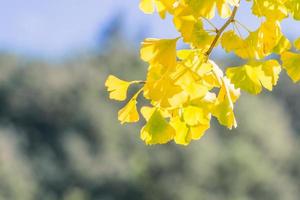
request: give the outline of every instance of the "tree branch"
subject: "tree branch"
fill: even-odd
[[[238,6],[235,6],[230,17],[225,23],[217,32],[216,36],[213,41],[210,47],[206,53],[207,56],[209,56],[216,45],[218,41],[222,34],[229,25],[233,22],[234,22],[235,19],[234,19],[236,15],[238,8]]]

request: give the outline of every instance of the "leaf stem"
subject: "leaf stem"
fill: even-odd
[[[217,30],[217,32],[216,36],[213,41],[210,47],[206,53],[207,57],[209,56],[216,45],[218,41],[222,34],[229,25],[233,22],[234,22],[235,19],[234,19],[236,15],[238,8],[238,6],[235,6],[230,17],[229,18],[221,28]]]
[[[233,21],[236,22],[238,24],[243,28],[250,33],[251,31],[251,30],[239,21],[237,20]]]
[[[208,21],[208,25],[209,24],[216,30],[218,30],[216,26],[208,19],[204,17],[201,18],[204,19],[207,23]]]
[[[138,80],[136,81],[131,81],[130,84],[145,84],[146,82],[147,81]]]
[[[132,100],[136,100],[139,94],[143,91],[144,87],[143,87],[139,89],[134,95],[131,99]]]

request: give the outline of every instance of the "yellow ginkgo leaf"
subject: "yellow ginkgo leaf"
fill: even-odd
[[[174,23],[177,29],[181,34],[184,42],[191,44],[191,46],[196,48],[204,52],[208,50],[211,44],[215,37],[215,35],[210,35],[206,30],[205,32],[204,27],[202,21],[196,18],[192,15],[189,13],[185,13],[185,10],[182,10],[182,12],[177,11],[175,15],[174,16]]]
[[[217,98],[216,104],[213,110],[212,114],[218,119],[219,123],[223,125],[229,127],[227,128],[232,129],[232,127],[237,127],[237,125],[234,113],[234,107],[233,103],[239,98],[240,94],[240,93],[239,89],[235,89],[234,87],[226,77],[225,77],[221,79],[222,83],[222,85]]]
[[[156,65],[160,64],[166,67],[175,67],[176,65],[176,43],[178,39],[179,38],[173,39],[159,39],[149,38],[144,40],[144,42],[142,42],[141,47],[140,53],[141,57],[144,61],[148,62],[152,65]]]
[[[224,33],[221,38],[221,44],[224,49],[228,52],[235,51],[242,48],[244,46],[244,42],[235,32],[231,30]],[[232,42],[233,41],[235,42]]]
[[[188,87],[185,88],[185,92],[186,91],[190,98],[190,100],[202,98],[207,94],[208,90],[208,88],[202,84],[198,83],[192,83],[186,86]]]
[[[140,0],[140,2],[139,6],[142,11],[147,14],[152,14],[155,10],[156,9],[160,16],[160,17],[164,19],[167,11],[172,12],[173,8],[173,6],[176,0]]]
[[[290,41],[283,35],[277,45],[274,47],[273,52],[277,54],[280,54],[291,49],[292,45]]]
[[[149,120],[153,113],[157,108],[153,107],[145,106],[144,105],[141,109],[142,116],[144,117],[146,121],[150,121]]]
[[[226,74],[227,76],[235,86],[237,88],[241,88],[241,89],[253,94],[257,94],[261,92],[262,91],[262,87],[264,87],[269,90],[272,91],[274,85],[276,85],[279,78],[279,75],[281,71],[281,67],[279,63],[275,60],[269,60],[267,61],[261,62],[255,61],[257,62],[251,62],[245,65],[237,67],[232,67],[227,69]]]
[[[118,118],[121,123],[121,124],[135,122],[139,121],[139,116],[136,105],[137,103],[136,99],[134,98],[133,98],[120,110],[119,110],[118,114]]]
[[[300,39],[299,37],[296,41],[295,39],[294,45],[297,50],[300,50]]]
[[[279,21],[269,20],[263,22],[259,28],[255,32],[250,32],[248,37],[244,39],[240,37],[233,31],[229,31],[223,34],[221,41],[222,47],[228,52],[234,51],[235,54],[244,59],[260,59],[265,57],[269,55],[275,51],[277,46],[281,41],[283,35],[281,31]],[[285,42],[287,41],[282,41]]]
[[[252,11],[256,16],[263,17],[263,16],[269,19],[276,19],[281,20],[287,17],[288,17],[288,10],[284,4],[285,0],[254,0],[253,3]]]
[[[219,14],[222,18],[226,18],[230,17],[230,16],[232,12],[230,7],[228,3],[227,2],[235,4],[235,2],[230,2],[227,0],[217,0],[216,5],[217,5],[217,9]]]
[[[131,83],[126,81],[121,80],[118,78],[112,75],[109,75],[105,83],[105,87],[106,86],[109,93],[110,93],[109,95],[110,99],[112,99],[116,100],[121,101],[125,100],[127,96],[127,92],[128,88],[129,87]]]
[[[188,49],[184,49],[182,50],[178,50],[177,53],[178,58],[181,60],[180,64],[176,65],[185,68],[189,68],[189,71],[193,72],[197,74],[197,80],[200,77],[204,78],[203,77],[208,75],[212,71],[212,67],[211,63],[208,62],[208,58],[207,56],[202,50],[198,49],[194,49],[186,50]]]
[[[206,131],[206,130],[210,128],[210,123],[206,124],[198,124],[200,125],[190,127],[190,131],[192,139],[194,140],[198,140],[202,138]]]
[[[151,66],[148,72],[147,77],[146,83],[144,87],[144,94],[145,98],[150,99],[157,106],[159,106],[163,108],[172,107],[179,105],[180,105],[186,100],[187,96],[182,93],[183,91],[181,87],[177,85],[175,85],[174,81],[170,76],[170,74],[164,71],[164,67],[160,65],[156,65],[158,66]]]
[[[144,117],[146,121],[150,121],[149,120],[152,115],[157,109],[156,107],[143,106],[141,109],[142,116]],[[160,111],[160,112],[164,118],[166,118],[170,116],[168,112],[169,111],[161,110]]]
[[[204,97],[208,91],[208,89],[202,82],[199,74],[194,72],[193,69],[190,68],[185,66],[186,65],[178,65],[176,69],[176,71],[179,71],[179,73],[174,73],[175,81],[174,80],[175,85],[180,86],[183,91],[189,99],[193,99],[200,98]]]
[[[295,83],[299,81],[300,79],[300,54],[289,52],[285,52],[281,55],[281,59],[283,63],[283,67],[287,72],[289,76]]]
[[[149,145],[158,144],[164,144],[170,141],[174,138],[175,134],[175,130],[174,129],[167,121],[163,116],[160,111],[156,109],[152,114],[146,124],[141,130],[141,138],[145,143]]]
[[[286,0],[285,3],[285,4],[293,16],[295,18],[293,19],[300,20],[300,1],[298,0]]]
[[[212,19],[215,15],[215,10],[217,9],[219,14],[222,18],[226,18],[230,16],[231,15],[231,11],[229,5],[233,6],[237,6],[239,2],[240,1],[232,0],[200,0],[202,1],[196,0],[183,0],[187,6],[191,9],[192,9],[193,15],[195,15],[197,17],[201,16],[206,18],[208,19]]]
[[[188,145],[192,140],[197,140],[201,138],[204,134],[206,130],[210,127],[210,124],[200,124],[196,126],[190,126],[180,119],[181,118],[177,116],[177,117],[172,118],[170,123],[173,128],[175,129],[176,133],[174,140],[176,144],[184,145]]]
[[[153,13],[155,9],[154,0],[141,0],[139,6],[142,11],[147,14],[151,14]]]
[[[186,123],[190,126],[195,126],[201,124],[208,124],[210,120],[210,114],[205,110],[200,107],[190,105],[190,106],[183,108],[183,118]]]
[[[183,0],[188,7],[192,10],[193,15],[197,17],[202,16],[206,18],[211,19],[215,16],[216,4],[216,0],[200,0],[202,1],[196,0]]]
[[[175,143],[182,145],[187,145],[191,142],[192,136],[185,122],[181,121],[182,120],[178,117],[175,117],[174,119],[173,117],[170,123],[172,127],[173,127],[176,132],[176,134],[174,138]]]

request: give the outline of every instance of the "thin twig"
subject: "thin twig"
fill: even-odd
[[[236,15],[238,8],[238,6],[235,6],[230,17],[220,29],[218,30],[217,31],[216,37],[214,39],[210,47],[206,53],[207,56],[209,56],[217,43],[222,34],[229,25],[233,22],[234,22],[234,19]]]

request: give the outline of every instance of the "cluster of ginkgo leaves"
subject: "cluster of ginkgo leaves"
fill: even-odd
[[[235,18],[240,5],[240,0],[140,0],[140,9],[145,13],[150,14],[157,11],[162,19],[168,14],[172,15],[174,25],[180,34],[178,38],[168,39],[161,39],[147,38],[142,42],[140,52],[142,60],[149,64],[146,80],[128,82],[111,75],[107,79],[105,84],[110,94],[110,98],[119,101],[127,100],[127,90],[133,84],[141,85],[140,89],[131,97],[126,105],[118,112],[118,119],[123,123],[137,122],[140,118],[140,112],[146,122],[141,130],[140,137],[147,145],[163,144],[173,140],[179,145],[187,145],[193,140],[200,139],[210,126],[211,117],[215,117],[222,125],[230,129],[237,126],[234,111],[234,104],[240,96],[240,89],[252,94],[259,94],[265,88],[271,91],[278,81],[281,68],[285,69],[290,78],[295,82],[300,81],[300,56],[297,52],[300,48],[300,38],[292,43],[283,35],[280,23],[286,18],[291,17],[296,20],[300,20],[300,0],[245,0],[252,4],[252,14],[258,17],[261,23],[257,30],[251,31]],[[225,73],[210,59],[211,51],[220,44],[226,52],[231,52],[246,61],[244,65],[226,68]],[[137,99],[142,94],[149,102],[149,106],[143,106],[138,112]],[[224,26],[218,28],[211,22],[214,17],[221,17],[224,21]],[[178,39],[188,44],[191,48],[178,50],[177,45]],[[271,54],[277,54],[280,59],[269,59]],[[240,30],[242,27],[247,31],[248,35],[242,35]],[[206,28],[208,24],[212,29]]]

